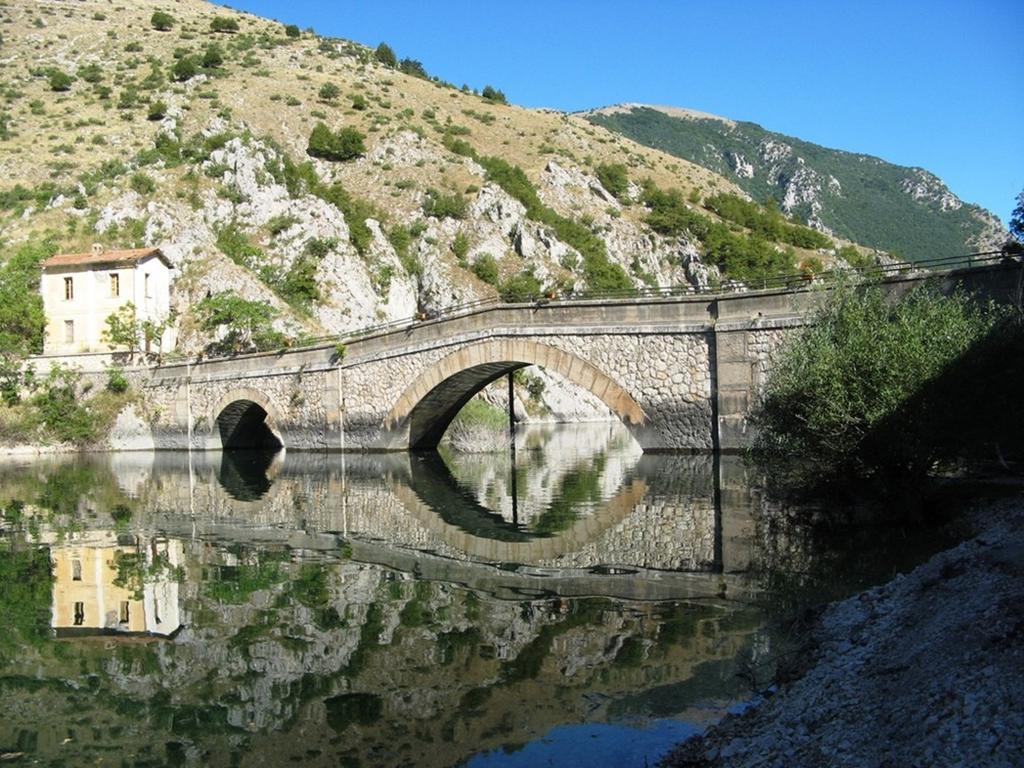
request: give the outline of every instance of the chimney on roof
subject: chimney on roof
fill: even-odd
[[[93,243],[91,247],[91,251],[92,255],[97,257],[102,255],[104,249],[102,244],[97,243]]]

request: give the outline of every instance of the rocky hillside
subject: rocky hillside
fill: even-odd
[[[940,179],[923,169],[897,166],[872,156],[831,149],[767,130],[754,123],[740,122],[689,110],[633,104],[622,104],[585,113],[590,122],[723,175],[758,201],[777,200],[783,211],[819,230],[914,260],[953,256],[1000,247],[1006,241],[1006,231],[996,217],[986,210],[959,200]]]
[[[260,304],[274,325],[265,342],[340,333],[391,320],[439,312],[464,302],[499,294],[509,298],[554,291],[702,284],[729,276],[730,266],[714,253],[706,232],[716,213],[701,214],[695,228],[688,212],[709,195],[742,194],[738,186],[701,166],[646,148],[576,116],[509,106],[499,90],[459,87],[431,78],[419,62],[398,59],[386,45],[376,50],[194,0],[107,1],[6,0],[0,4],[0,247],[5,257],[27,243],[47,242],[51,249],[87,249],[94,241],[115,247],[160,245],[178,268],[173,299],[182,350],[197,351],[229,336],[198,310],[201,300],[231,291]],[[828,262],[835,250],[760,243],[765,271],[810,257]],[[661,189],[662,222],[652,226],[650,201]]]

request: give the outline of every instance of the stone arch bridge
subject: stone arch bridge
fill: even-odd
[[[146,411],[157,448],[285,447],[318,450],[403,450],[435,447],[457,411],[482,387],[519,368],[538,364],[595,394],[624,422],[644,450],[741,449],[749,440],[747,412],[770,366],[770,354],[789,330],[800,325],[821,294],[812,290],[615,300],[582,300],[529,304],[497,305],[351,339],[340,361],[333,345],[161,366],[150,371],[143,386]],[[942,278],[947,286],[961,284],[1007,300],[1018,281],[1019,265],[1003,263],[948,273]],[[891,291],[900,291],[923,278],[903,275],[886,283]]]

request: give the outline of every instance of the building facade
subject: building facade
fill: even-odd
[[[158,247],[126,250],[105,250],[100,246],[94,246],[90,252],[54,255],[42,263],[41,290],[47,323],[43,354],[70,354],[96,352],[124,351],[124,346],[113,349],[103,337],[108,317],[130,303],[134,306],[136,322],[166,323],[166,327],[158,343],[159,351],[166,352],[172,349],[175,341],[173,329],[168,321],[170,314],[170,289],[172,265]]]

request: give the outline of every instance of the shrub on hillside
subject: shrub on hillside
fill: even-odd
[[[184,82],[194,77],[198,74],[198,67],[195,60],[190,56],[186,56],[177,60],[172,68],[171,73],[174,80],[180,82]]]
[[[156,182],[149,176],[141,171],[132,175],[130,182],[131,189],[141,195],[145,195],[152,194],[156,188]]]
[[[597,166],[595,170],[596,175],[599,181],[604,188],[615,197],[620,200],[624,198],[628,190],[629,179],[626,166],[617,162],[616,164],[602,164]]]
[[[310,156],[332,161],[344,161],[356,158],[365,153],[364,134],[354,128],[345,127],[335,132],[322,123],[318,123],[314,128],[308,140],[307,152]]]
[[[233,33],[239,31],[239,24],[235,19],[228,17],[216,16],[211,21],[210,26],[211,32],[216,32]]]
[[[464,197],[458,192],[446,194],[434,189],[429,189],[426,194],[423,205],[424,214],[431,217],[440,218],[464,219],[468,212],[468,205]]]
[[[497,262],[493,256],[484,252],[478,256],[471,266],[471,270],[479,279],[488,284],[497,287],[500,279]]]
[[[331,82],[325,82],[320,88],[318,94],[319,99],[323,101],[330,102],[336,99],[341,93],[340,88],[335,84]]]
[[[76,73],[78,78],[91,84],[99,83],[102,79],[103,73],[101,66],[96,63],[90,63],[79,68]]]
[[[289,24],[284,27],[284,32],[287,37],[295,39],[300,37],[301,33],[300,29],[297,25],[293,24]]]
[[[221,66],[224,62],[224,56],[220,46],[215,43],[211,43],[205,50],[201,62],[202,69],[214,69]]]
[[[531,268],[511,277],[500,285],[499,293],[503,301],[510,302],[520,302],[532,300],[541,295],[543,291],[542,285]]]
[[[48,83],[51,90],[57,92],[65,92],[70,90],[74,79],[68,74],[59,70],[52,70],[48,76]]]
[[[172,29],[175,23],[174,17],[169,13],[161,11],[157,11],[152,14],[150,22],[153,29],[160,31],[168,31]]]
[[[153,121],[162,120],[166,115],[168,107],[165,102],[159,100],[150,103],[147,112],[147,119]]]

